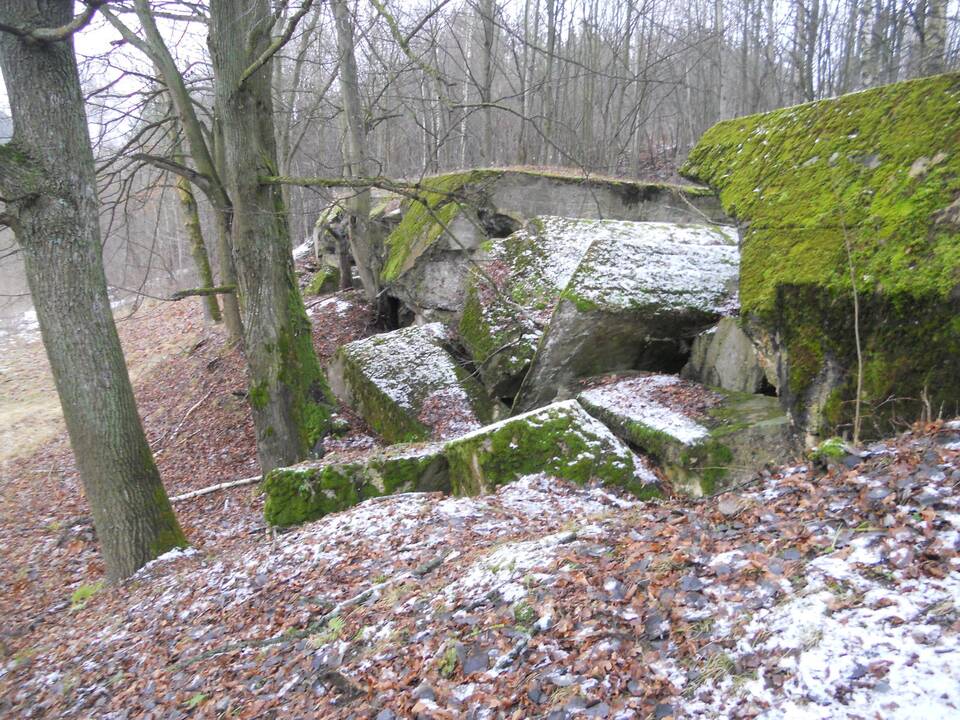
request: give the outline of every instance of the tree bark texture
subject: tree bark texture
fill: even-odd
[[[360,99],[358,74],[354,50],[353,23],[346,0],[330,0],[336,23],[338,49],[340,57],[340,87],[344,107],[345,153],[348,166],[348,176],[355,178],[368,176],[365,159],[365,148],[366,138],[364,114]],[[371,195],[369,189],[358,189],[348,202],[350,247],[367,300],[375,303],[380,293],[380,251],[373,243],[369,220],[371,205]]]
[[[201,226],[198,207],[191,183],[184,176],[176,175],[175,185],[180,207],[181,217],[200,286],[209,288],[214,286],[214,278]],[[204,297],[202,301],[206,317],[214,322],[220,322],[222,317],[218,300],[214,293]],[[174,156],[178,162],[183,162],[184,157],[179,139],[175,139]]]
[[[0,192],[6,202],[6,212],[21,247],[30,289],[79,471],[91,509],[109,580],[115,581],[128,576],[164,551],[187,544],[167,497],[143,431],[111,311],[102,260],[95,172],[72,41],[31,42],[0,32],[0,59],[15,124],[14,141],[0,148]],[[61,27],[71,20],[73,0],[5,0],[0,8],[2,21],[22,27]]]
[[[295,278],[287,219],[279,186],[261,184],[259,178],[277,173],[277,158],[271,89],[272,61],[268,60],[244,80],[244,73],[270,44],[271,10],[268,0],[212,1],[210,7],[210,48],[215,78],[215,112],[220,123],[225,182],[232,204],[231,238],[244,330],[245,351],[250,371],[249,397],[256,430],[259,459],[263,472],[304,459],[329,425],[330,395],[312,344],[311,331]]]

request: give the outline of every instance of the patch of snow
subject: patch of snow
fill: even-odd
[[[528,591],[518,582],[536,568],[542,568],[549,564],[560,546],[570,543],[575,536],[571,533],[563,532],[533,540],[503,545],[477,561],[465,571],[463,575],[441,591],[450,603],[457,601],[462,605],[496,593],[506,602],[514,602],[527,596]],[[545,577],[540,572],[539,577]]]
[[[334,295],[310,306],[307,311],[307,315],[311,317],[316,314],[319,310],[326,309],[330,309],[339,316],[350,310],[354,307],[354,303],[343,299]]]
[[[593,237],[593,242],[570,282],[570,288],[576,296],[601,307],[621,309],[647,307],[662,309],[694,308],[702,311],[730,314],[738,308],[736,283],[739,272],[739,254],[736,229],[719,226],[617,221],[579,221],[581,231]]]
[[[293,259],[296,260],[302,259],[313,252],[313,239],[308,239],[292,250]]]
[[[703,426],[684,415],[652,399],[649,394],[658,388],[680,382],[675,376],[656,375],[628,378],[583,392],[580,396],[587,404],[606,410],[631,422],[638,423],[658,432],[666,434],[685,445],[692,445],[709,436],[709,431]]]
[[[198,553],[197,549],[191,546],[186,548],[176,547],[147,562],[135,573],[134,578],[147,573],[158,564],[186,557],[192,556]]]

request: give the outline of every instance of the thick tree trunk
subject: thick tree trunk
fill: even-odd
[[[72,41],[39,44],[0,32],[0,59],[15,124],[14,142],[0,148],[0,192],[6,200],[7,220],[14,228],[21,247],[30,288],[80,475],[92,513],[109,580],[125,578],[162,552],[187,544],[163,487],[141,425],[109,303],[103,267],[94,166]],[[73,0],[4,0],[0,14],[4,22],[17,27],[39,22],[45,27],[60,27],[71,19]]]
[[[232,201],[232,242],[244,330],[245,350],[250,370],[250,402],[253,412],[260,463],[264,472],[304,459],[327,427],[330,410],[329,392],[312,345],[310,327],[295,278],[285,209],[279,187],[260,183],[259,178],[276,174],[277,166],[271,87],[272,68],[269,59],[244,80],[242,75],[268,47],[271,10],[267,0],[212,0],[210,7],[210,47],[214,70],[216,111],[221,124],[226,188]]]

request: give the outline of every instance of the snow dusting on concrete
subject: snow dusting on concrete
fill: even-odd
[[[727,227],[609,221],[582,223],[582,231],[594,238],[571,282],[570,291],[578,298],[609,308],[690,308],[713,313],[728,314],[738,307],[736,289],[739,272],[739,256],[734,231]]]
[[[610,412],[631,422],[638,423],[652,430],[666,434],[686,445],[692,445],[707,437],[710,433],[706,428],[683,414],[653,399],[650,394],[665,386],[678,384],[680,380],[676,376],[662,375],[652,375],[624,379],[583,392],[580,397],[588,404]]]

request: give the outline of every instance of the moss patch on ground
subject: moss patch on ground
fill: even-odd
[[[850,264],[855,270],[865,362],[864,403],[870,429],[881,433],[895,415],[914,418],[922,396],[953,413],[960,394],[960,326],[960,151],[960,74],[954,73],[890,85],[838,98],[723,122],[706,132],[681,172],[716,188],[725,210],[740,220],[743,236],[740,283],[742,311],[749,321],[771,335],[779,332],[786,361],[783,394],[795,416],[819,426],[810,428],[829,435],[852,416],[856,369]],[[839,370],[829,403],[814,399],[824,395],[820,388],[830,364]]]

